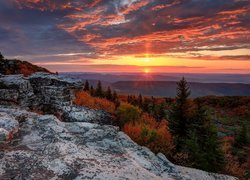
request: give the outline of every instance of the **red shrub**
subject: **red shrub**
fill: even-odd
[[[79,106],[84,106],[95,109],[99,109],[104,110],[112,114],[116,113],[115,112],[115,105],[114,103],[107,100],[103,98],[98,98],[90,96],[87,92],[81,91],[75,93],[75,99],[74,103]]]

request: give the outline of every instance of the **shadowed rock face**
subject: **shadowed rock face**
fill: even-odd
[[[155,155],[149,150],[134,143],[130,138],[113,126],[82,122],[61,122],[55,116],[49,115],[39,115],[18,109],[8,108],[0,108],[0,112],[9,116],[16,122],[21,119],[19,130],[10,143],[0,146],[1,150],[0,157],[0,179],[60,179],[154,179],[220,179],[235,179],[232,177],[213,174],[202,171],[177,166],[168,161],[163,154]]]
[[[104,111],[91,109],[84,107],[77,107],[72,105],[74,98],[74,91],[78,90],[83,88],[83,83],[79,81],[70,78],[44,73],[36,73],[31,76],[27,77],[23,77],[22,75],[18,75],[0,76],[0,83],[5,86],[0,87],[0,102],[10,103],[24,107],[28,107],[32,109],[40,109],[50,114],[54,114],[56,113],[61,115],[63,121],[74,122],[87,122],[103,124],[111,124],[111,116]]]
[[[25,77],[22,75],[16,75],[0,76],[0,83],[4,85],[4,87],[0,88],[0,101],[8,101],[13,102],[23,107],[35,107],[33,106],[39,107],[47,105],[55,106],[53,107],[58,108],[67,105],[71,105],[74,97],[73,94],[73,90],[82,88],[83,84],[79,81],[54,75],[45,73],[36,73],[31,76]],[[14,97],[12,99],[9,97]]]
[[[116,127],[111,126],[111,116],[107,113],[103,111],[91,109],[84,107],[79,107],[71,105],[74,98],[73,93],[74,89],[82,88],[82,84],[79,82],[53,75],[38,73],[26,78],[20,75],[10,76],[1,76],[0,81],[1,85],[0,92],[0,179],[78,179],[152,179],[195,179],[199,180],[216,179],[230,180],[235,178],[223,175],[213,174],[198,170],[177,166],[168,161],[163,154],[156,155],[148,149],[138,145]],[[61,120],[52,115],[40,115],[27,111],[34,107],[46,107],[51,110],[50,108],[61,113]]]

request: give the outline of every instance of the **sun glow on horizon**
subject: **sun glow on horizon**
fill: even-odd
[[[144,68],[144,73],[146,73],[146,74],[150,73],[150,69],[146,68],[145,70]]]

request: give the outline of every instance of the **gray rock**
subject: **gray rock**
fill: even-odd
[[[156,155],[146,148],[138,145],[131,140],[128,136],[121,132],[114,126],[83,122],[61,122],[55,116],[49,115],[40,115],[15,108],[12,109],[0,107],[0,112],[8,113],[10,117],[15,118],[25,117],[25,121],[21,122],[19,130],[12,142],[14,143],[6,144],[4,147],[0,146],[0,179],[132,179],[198,179],[202,179],[206,180],[213,179],[237,179],[233,177],[223,175],[208,173],[203,171],[177,166],[168,161],[163,154]]]
[[[42,109],[45,106],[51,106],[57,110],[60,110],[60,107],[72,105],[74,98],[74,90],[83,88],[83,84],[81,81],[46,73],[35,73],[27,78],[22,75],[8,75],[0,77],[0,82],[6,86],[0,89],[0,99],[2,103],[4,101],[9,102],[13,102],[23,107],[29,107],[38,108]]]
[[[6,106],[0,105],[0,179],[110,179],[198,179],[230,179],[236,179],[233,177],[209,173],[203,171],[177,166],[173,164],[162,154],[156,155],[146,148],[138,145],[116,127],[111,126],[111,116],[104,111],[91,109],[84,107],[73,106],[72,102],[74,99],[74,91],[83,87],[82,83],[68,78],[44,73],[37,73],[27,78],[20,75],[0,76],[0,82],[2,85],[0,91],[0,102],[5,101],[16,102],[15,106]],[[53,110],[61,115],[61,121],[52,115],[41,115],[27,111],[28,107],[36,109],[46,109],[52,112]]]
[[[103,124],[111,124],[112,122],[112,118],[110,114],[102,110],[98,110],[90,109],[85,107],[69,106],[63,106],[62,110],[63,114],[63,121],[70,122],[85,122]]]
[[[0,144],[3,143],[8,142],[6,141],[11,140],[12,136],[18,131],[19,124],[18,121],[17,121],[11,116],[3,112],[0,112]]]
[[[22,75],[6,75],[8,76],[4,76],[0,77],[0,82],[4,84],[9,88],[5,89],[1,89],[0,98],[2,100],[10,101],[15,102],[22,106],[29,106],[34,99],[34,96],[33,89],[29,81],[29,80]]]

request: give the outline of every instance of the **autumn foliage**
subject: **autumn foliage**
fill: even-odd
[[[29,76],[34,73],[39,72],[41,72],[52,73],[46,69],[32,64],[26,61],[14,60],[9,60],[4,58],[0,52],[0,73],[3,74],[7,75],[14,74],[22,74],[25,76]]]
[[[76,105],[89,107],[90,108],[104,110],[112,114],[116,113],[115,112],[115,105],[114,103],[107,100],[107,99],[95,97],[90,96],[87,92],[81,91],[79,91],[75,93],[75,100],[74,102]]]
[[[218,97],[210,96],[193,99],[189,98],[180,99],[147,97],[131,95],[126,96],[122,95],[117,96],[116,92],[112,93],[111,89],[103,90],[100,83],[95,90],[87,81],[84,90],[76,92],[75,104],[91,108],[104,110],[112,114],[114,118],[113,124],[120,126],[121,130],[127,134],[131,139],[140,145],[147,147],[155,153],[163,153],[172,161],[179,165],[197,168],[213,172],[218,172],[239,177],[240,179],[249,178],[250,160],[250,149],[247,142],[248,136],[247,123],[244,129],[234,125],[244,120],[248,120],[250,116],[249,101],[249,97]],[[231,136],[227,136],[217,137],[217,127],[220,133],[227,133],[224,127],[231,127],[236,128],[236,134]],[[181,128],[184,140],[180,141],[179,152],[177,147],[176,136],[173,132],[173,128],[177,129]],[[223,126],[215,127],[214,120],[224,123]],[[188,97],[189,93],[180,94],[180,97],[184,96]],[[187,120],[185,127],[183,129],[183,120]],[[176,108],[178,101],[182,106]],[[176,121],[181,119],[180,123],[176,125]],[[173,112],[176,112],[176,116],[173,116]]]
[[[223,145],[223,150],[225,154],[226,164],[225,169],[225,173],[227,173],[240,178],[242,179],[250,177],[249,174],[248,175],[246,174],[249,173],[250,167],[250,155],[248,155],[248,157],[242,163],[238,156],[234,155],[233,151],[233,145],[235,142],[235,138],[233,137],[225,137],[223,140],[224,144]],[[249,148],[245,147],[246,148],[245,150],[249,153],[250,151],[250,149]]]
[[[166,120],[162,120],[161,122],[157,122],[153,117],[148,114],[144,113],[136,122],[132,122],[126,123],[122,129],[124,132],[130,136],[130,138],[140,145],[145,146],[152,150],[152,151],[156,153],[161,152],[165,154],[170,154],[170,151],[173,147],[172,137],[169,131],[168,130],[168,125]]]

